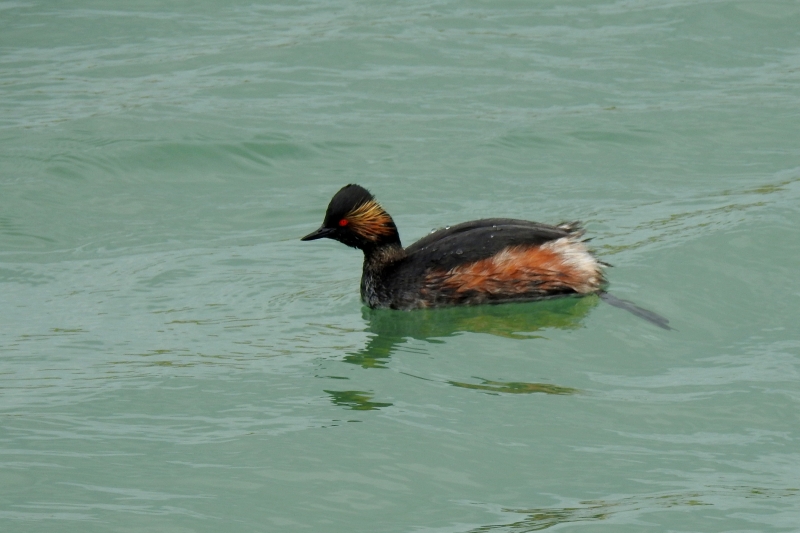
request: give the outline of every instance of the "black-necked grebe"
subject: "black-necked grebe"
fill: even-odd
[[[577,221],[554,226],[521,220],[500,218],[476,220],[437,230],[404,249],[394,222],[369,191],[352,183],[339,190],[331,200],[321,227],[300,240],[330,238],[362,250],[365,256],[361,284],[361,298],[371,308],[412,309],[539,300],[559,296],[601,294],[606,283],[602,270],[604,264],[597,260],[582,241],[584,231]]]

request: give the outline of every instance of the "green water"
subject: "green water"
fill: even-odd
[[[796,1],[631,1],[193,2],[46,2],[0,1],[0,530],[11,532],[286,532],[519,533],[542,530],[608,532],[800,532],[800,237],[800,4]],[[297,240],[320,225],[330,195],[350,181],[369,187],[395,219],[406,245],[439,226],[498,215],[549,222],[584,219],[596,253],[610,263],[611,292],[668,317],[676,330],[666,331],[595,298],[417,313],[377,312],[362,308],[358,295],[361,256],[336,242]]]

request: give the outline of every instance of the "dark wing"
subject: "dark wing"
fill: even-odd
[[[577,224],[562,225],[558,227],[524,220],[495,218],[471,221],[435,231],[406,248],[409,262],[422,266],[426,269],[432,268],[448,270],[456,266],[481,260],[493,256],[509,246],[535,246],[573,234],[581,230]]]

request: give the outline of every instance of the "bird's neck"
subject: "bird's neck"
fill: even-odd
[[[374,271],[378,271],[395,262],[406,257],[406,252],[402,247],[399,238],[395,241],[381,244],[363,249],[364,255],[364,269],[365,273],[369,270]]]

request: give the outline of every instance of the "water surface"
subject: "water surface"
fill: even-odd
[[[200,2],[116,4],[81,0],[69,3],[0,2],[0,518],[2,531],[291,531],[448,533],[558,531],[796,531],[800,520],[800,283],[796,274],[800,253],[800,3],[787,1],[360,2],[226,3]],[[369,187],[394,217],[406,245],[440,225],[500,215],[552,223],[582,219],[601,258],[614,265],[609,274],[613,293],[668,317],[676,330],[669,332],[593,298],[409,314],[363,309],[358,297],[360,254],[334,242],[297,240],[318,226],[331,194],[351,181]]]

